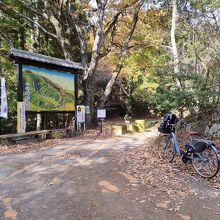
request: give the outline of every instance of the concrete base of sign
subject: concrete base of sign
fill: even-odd
[[[134,129],[132,124],[126,124],[126,128],[128,132],[133,132],[133,128]]]
[[[138,132],[138,127],[136,125],[132,124],[126,124],[127,132],[133,133],[134,132]]]
[[[126,125],[111,125],[111,133],[115,135],[121,135],[125,134],[127,130]]]
[[[140,133],[144,132],[144,128],[138,124],[124,124],[120,125],[111,125],[111,133],[117,135],[122,135],[126,133],[133,133],[137,132]]]

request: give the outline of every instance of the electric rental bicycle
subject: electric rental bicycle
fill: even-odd
[[[189,125],[187,124],[181,119],[175,124],[168,124],[170,131],[168,134],[162,134],[165,138],[165,142],[160,152],[160,157],[167,162],[172,162],[176,156],[180,156],[184,163],[191,163],[194,169],[198,174],[204,178],[212,179],[218,172],[219,170],[219,159],[217,150],[214,143],[212,141],[203,139],[193,138],[192,135],[196,135],[196,132],[189,132],[189,136],[187,139],[184,150],[180,149],[177,139],[175,128],[179,123],[185,128],[189,128]]]

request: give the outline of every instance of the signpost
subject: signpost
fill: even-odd
[[[83,105],[77,105],[76,108],[77,109],[76,114],[77,126],[77,130],[81,130],[83,124],[84,131],[85,129],[85,106]]]
[[[106,109],[97,109],[97,117],[101,124],[100,129],[101,134],[103,129],[103,127],[102,129],[103,125],[103,121],[105,120],[106,116]]]

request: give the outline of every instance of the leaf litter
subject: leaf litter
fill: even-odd
[[[198,176],[193,169],[191,164],[185,164],[182,162],[180,157],[176,157],[172,163],[165,162],[161,159],[160,152],[160,146],[159,144],[161,140],[160,137],[157,137],[152,139],[152,138],[142,145],[128,151],[117,153],[113,153],[110,158],[121,165],[124,176],[131,180],[130,182],[136,183],[150,188],[152,196],[150,194],[149,202],[153,199],[156,207],[164,209],[170,211],[180,211],[182,202],[185,199],[193,196],[202,195],[202,191],[191,182],[201,183],[207,187],[215,190],[220,188],[220,182],[219,175],[211,180],[207,180],[202,178]],[[190,216],[179,216],[183,219],[190,219]],[[158,197],[154,195],[160,195],[159,197],[161,201],[157,201]],[[163,201],[161,198],[161,194],[164,199]]]

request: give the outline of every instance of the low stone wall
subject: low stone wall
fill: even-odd
[[[218,134],[220,131],[220,124],[218,123],[214,123],[214,124],[210,126],[206,126],[204,133],[206,136],[212,136]]]

